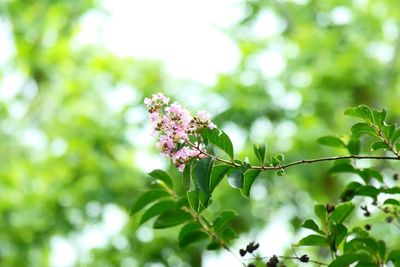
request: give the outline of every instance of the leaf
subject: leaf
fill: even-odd
[[[260,161],[260,164],[263,165],[265,160],[266,152],[266,145],[264,144],[262,144],[259,146],[254,145],[253,148],[254,153],[259,161]]]
[[[327,221],[327,213],[326,208],[325,206],[321,204],[318,204],[314,206],[314,212],[324,225]]]
[[[387,194],[400,194],[400,187],[393,187],[389,188],[381,188],[380,191]]]
[[[351,264],[361,260],[365,259],[365,254],[352,253],[348,253],[340,256],[333,260],[328,266],[329,267],[341,267],[348,266]]]
[[[201,207],[207,208],[210,202],[210,195],[204,193],[203,191],[199,190],[199,196],[198,194],[199,200],[199,201],[201,205],[199,208],[199,211],[202,211],[202,208]]]
[[[192,216],[188,213],[182,210],[172,210],[174,211],[169,211],[159,216],[155,221],[153,227],[155,229],[160,229],[172,227],[183,223],[187,221],[192,219]]]
[[[237,213],[235,211],[231,210],[227,210],[222,212],[221,213],[213,222],[213,227],[216,232],[220,232],[227,224],[237,216]]]
[[[362,118],[364,120],[371,123],[373,122],[373,117],[371,109],[368,106],[364,105],[360,105],[360,106],[353,108],[349,108],[344,111],[344,114],[349,116]]]
[[[325,237],[320,235],[309,235],[299,241],[296,245],[297,246],[323,246],[327,244],[327,241]]]
[[[193,210],[197,212],[199,209],[199,196],[198,198],[199,190],[197,189],[190,191],[187,192],[187,197],[189,204],[192,209]]]
[[[251,187],[257,177],[261,171],[260,170],[256,170],[252,169],[254,170],[249,170],[245,172],[244,177],[244,182],[243,187],[241,190],[242,195],[246,197],[250,197],[250,193]]]
[[[280,170],[276,171],[276,175],[279,176],[283,176],[285,174],[285,170],[283,169],[278,169]]]
[[[346,227],[345,226],[341,224],[338,224],[334,226],[333,231],[335,235],[335,249],[340,246],[341,242],[344,240],[347,235],[348,231]]]
[[[146,192],[139,197],[133,205],[130,212],[130,215],[132,215],[136,213],[149,204],[160,198],[167,196],[169,196],[169,195],[166,191],[160,190],[152,190],[147,192]]]
[[[282,154],[278,154],[274,156],[271,159],[272,165],[274,166],[278,166],[284,159],[284,155]]]
[[[236,238],[237,236],[237,235],[234,229],[229,227],[229,228],[224,229],[222,233],[222,237],[225,242],[228,242]]]
[[[324,136],[319,138],[318,137],[317,141],[319,144],[331,147],[346,147],[346,146],[342,140],[334,136]]]
[[[386,199],[383,204],[384,205],[393,205],[400,206],[400,202],[399,201],[395,199],[389,198],[390,199]]]
[[[396,125],[395,124],[392,124],[388,125],[383,125],[381,128],[382,131],[385,137],[390,140],[394,133],[396,128]]]
[[[210,182],[209,189],[211,193],[214,191],[217,186],[221,181],[226,174],[232,167],[228,165],[218,165],[214,166],[211,172]]]
[[[357,123],[351,127],[351,132],[354,134],[368,134],[372,136],[377,136],[376,133],[376,132],[373,127],[365,123]]]
[[[338,224],[340,224],[350,215],[353,210],[355,206],[354,203],[350,202],[345,202],[337,205],[334,210],[330,215],[330,219],[334,222]]]
[[[369,168],[365,169],[362,171],[367,174],[369,176],[374,178],[378,181],[382,183],[383,183],[383,177],[379,171]]]
[[[381,149],[385,149],[386,150],[390,149],[388,145],[384,142],[383,141],[379,141],[374,143],[371,145],[371,150],[373,151]]]
[[[210,183],[210,179],[211,173],[215,159],[216,158],[210,157],[200,159],[195,167],[194,173],[194,177],[201,191],[202,191],[207,195],[211,194],[210,193],[209,187]]]
[[[394,132],[391,138],[390,137],[390,142],[393,143],[395,143],[400,136],[400,128],[397,128]]]
[[[349,163],[340,163],[335,165],[329,169],[329,173],[341,173],[346,172],[353,173],[357,173],[357,172],[353,166]]]
[[[152,218],[165,212],[172,209],[176,208],[176,202],[169,200],[165,200],[167,201],[162,201],[158,202],[153,205],[143,214],[139,223],[139,226]]]
[[[209,244],[208,244],[206,248],[208,250],[216,250],[222,247],[221,246],[219,243],[213,242]]]
[[[383,125],[386,118],[387,112],[387,111],[383,109],[383,110],[379,112],[379,111],[374,109],[372,110],[373,120],[375,125],[381,126]]]
[[[202,137],[210,142],[220,148],[227,153],[230,157],[232,159],[234,158],[234,154],[233,147],[232,143],[229,137],[226,133],[215,128],[213,129],[204,128],[201,132]]]
[[[190,222],[186,224],[181,228],[181,229],[178,236],[179,247],[183,248],[192,243],[200,241],[205,239],[209,236],[200,229],[202,229],[201,225],[196,222]]]
[[[191,180],[192,182],[192,167],[193,161],[190,161],[185,167],[183,171],[182,176],[183,186],[185,190],[186,191],[190,190]]]
[[[325,234],[319,229],[319,227],[315,222],[314,220],[310,219],[307,220],[303,223],[301,227],[309,229],[321,234]]]
[[[350,139],[346,147],[351,155],[356,155],[360,153],[360,140],[358,135],[356,134],[352,134]]]
[[[241,169],[238,169],[236,170],[230,174],[228,178],[228,182],[231,187],[240,189],[243,188],[244,180],[244,175]]]
[[[358,188],[355,194],[355,195],[364,196],[368,196],[376,200],[379,193],[379,190],[376,188],[370,185],[365,185],[359,188]]]
[[[393,262],[394,263],[400,263],[400,250],[398,249],[391,251],[388,256],[388,260]],[[397,267],[397,265],[395,266]]]
[[[173,184],[172,180],[168,174],[162,170],[156,169],[149,173],[150,176],[157,180],[161,181],[167,185],[168,187],[173,188]]]
[[[386,249],[386,245],[384,241],[380,240],[379,239],[377,243],[378,245],[378,255],[381,260],[384,260],[385,259]]]

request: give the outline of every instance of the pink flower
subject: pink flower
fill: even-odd
[[[160,93],[154,94],[151,99],[147,98],[144,101],[147,106],[150,113],[150,119],[152,123],[154,132],[160,134],[159,141],[156,145],[162,155],[170,157],[177,168],[182,171],[189,160],[193,158],[203,158],[207,156],[200,152],[203,146],[200,144],[195,143],[196,147],[192,147],[186,143],[189,137],[198,138],[201,128],[216,128],[215,124],[211,122],[209,114],[203,111],[199,111],[195,117],[191,116],[190,112],[177,103],[169,104],[169,98]]]

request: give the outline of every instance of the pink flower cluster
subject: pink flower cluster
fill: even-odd
[[[215,124],[211,122],[209,114],[203,111],[199,111],[196,116],[192,116],[189,112],[176,102],[169,105],[170,99],[162,94],[158,93],[152,96],[152,98],[145,98],[144,102],[146,105],[150,114],[150,118],[153,127],[154,133],[160,133],[159,141],[156,146],[164,156],[170,157],[177,168],[182,172],[186,163],[192,158],[201,158],[205,156],[200,152],[202,144],[194,143],[195,147],[188,145],[189,136],[199,137],[200,133],[200,130],[204,128],[216,128]]]

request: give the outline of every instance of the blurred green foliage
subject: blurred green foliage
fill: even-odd
[[[118,57],[99,46],[75,46],[75,38],[83,15],[94,9],[102,11],[97,1],[42,0],[38,1],[7,0],[0,3],[0,19],[11,27],[15,53],[0,71],[0,82],[15,74],[19,81],[17,95],[0,100],[0,266],[50,266],[51,246],[57,236],[75,240],[88,228],[104,221],[104,215],[112,206],[126,216],[133,202],[148,182],[141,165],[144,138],[149,141],[154,137],[138,135],[147,126],[142,99],[161,88],[184,104],[182,93],[193,84],[189,81],[170,81],[159,63]],[[250,142],[267,143],[270,151],[285,152],[288,161],[330,154],[332,149],[321,148],[315,141],[320,135],[348,133],[349,119],[341,115],[345,107],[366,104],[378,108],[387,107],[394,122],[399,116],[398,101],[399,97],[400,8],[397,1],[359,0],[345,1],[242,1],[246,16],[227,31],[241,50],[241,62],[232,73],[220,75],[215,86],[194,92],[209,109],[221,110],[210,99],[223,97],[228,107],[215,117],[215,122],[229,133],[239,133],[245,144],[238,157],[252,156]],[[297,232],[303,219],[312,214],[312,201],[329,202],[335,200],[344,183],[337,177],[327,173],[328,165],[320,164],[321,168],[300,167],[289,171],[283,178],[267,173],[256,181],[265,194],[245,200],[225,183],[216,190],[213,209],[218,210],[220,206],[239,208],[240,219],[234,222],[236,229],[246,234],[252,226],[251,238],[257,238],[256,232],[265,227],[279,210],[288,209],[293,232]],[[202,252],[195,246],[180,250],[176,241],[177,230],[155,232],[151,243],[137,237],[137,218],[128,219],[122,230],[101,246],[79,255],[77,266],[136,266],[143,266],[150,262],[160,262],[167,266],[179,266],[183,261],[192,266],[201,266]],[[266,14],[279,21],[279,30],[271,34],[254,34],[254,28]],[[280,71],[264,72],[262,65],[271,64],[271,51],[283,59],[285,68]],[[112,105],[115,94],[129,91],[131,101],[118,106]],[[383,225],[373,230],[380,235],[391,230]],[[170,173],[175,175],[177,185],[181,180],[177,171],[171,167]],[[392,170],[389,164],[383,164],[389,174]],[[336,149],[337,154],[345,154],[344,150]]]

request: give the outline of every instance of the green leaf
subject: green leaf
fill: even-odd
[[[378,110],[373,109],[372,112],[374,123],[374,124],[378,126],[382,126],[383,125],[386,118],[387,112],[387,111],[383,109],[383,110],[379,112]]]
[[[322,246],[327,245],[327,240],[324,236],[318,235],[309,235],[299,241],[296,245],[297,246]]]
[[[229,227],[224,230],[223,229],[222,236],[223,240],[226,242],[228,242],[232,240],[237,238],[237,235],[234,229]]]
[[[278,154],[274,156],[271,159],[272,165],[274,166],[278,166],[284,159],[284,155],[282,154]]]
[[[400,194],[400,187],[392,187],[390,188],[381,188],[380,191],[381,192],[388,194]]]
[[[370,185],[364,185],[356,190],[355,195],[362,196],[368,196],[376,200],[379,193],[379,190],[376,188]]]
[[[357,123],[351,127],[351,132],[354,134],[368,134],[372,136],[377,136],[376,133],[375,129],[371,126],[365,123]]]
[[[316,204],[314,207],[314,212],[324,225],[327,221],[327,214],[326,207],[324,205],[320,204]]]
[[[195,179],[201,191],[202,191],[207,195],[211,194],[210,193],[209,187],[210,183],[210,179],[211,173],[215,159],[216,158],[210,157],[209,157],[199,160],[195,167],[194,174]]]
[[[333,260],[328,266],[329,267],[341,267],[348,266],[351,264],[361,260],[365,259],[365,254],[352,253],[348,253],[340,256]]]
[[[172,180],[168,174],[162,170],[156,169],[149,173],[150,176],[157,180],[162,182],[168,186],[168,187],[173,188],[173,184]]]
[[[342,173],[346,172],[353,173],[357,173],[357,172],[353,166],[349,163],[340,163],[335,165],[329,169],[329,173]]]
[[[204,128],[203,130],[202,128],[201,134],[204,139],[220,148],[227,153],[230,157],[232,159],[234,158],[234,154],[233,147],[232,143],[229,137],[226,133],[215,128],[213,129]]]
[[[169,211],[159,216],[154,223],[153,228],[156,229],[160,229],[172,227],[183,223],[187,221],[192,219],[192,216],[188,213],[182,210],[172,210],[174,211]]]
[[[361,118],[366,121],[372,123],[374,122],[373,117],[371,109],[368,106],[362,105],[359,106],[354,108],[349,108],[344,111],[344,114],[349,116]]]
[[[379,239],[377,243],[378,245],[378,257],[382,260],[386,259],[385,258],[386,250],[386,245],[384,241],[380,240]]]
[[[400,263],[400,250],[398,249],[391,251],[388,256],[388,261],[392,261],[394,263]],[[397,267],[397,265],[395,266]]]
[[[152,218],[165,212],[173,209],[176,208],[176,202],[168,200],[164,201],[162,201],[158,202],[153,205],[143,214],[139,223],[139,226]]]
[[[190,191],[187,192],[187,197],[189,204],[192,209],[193,210],[197,212],[199,209],[199,196],[198,198],[199,190],[197,189]]]
[[[285,174],[285,170],[283,169],[278,169],[280,170],[276,171],[276,175],[279,176],[283,176]]]
[[[265,161],[266,153],[266,145],[264,144],[262,144],[259,146],[254,145],[253,147],[254,153],[259,161],[260,161],[260,164],[263,165]]]
[[[211,193],[214,191],[217,186],[221,181],[226,174],[232,167],[228,165],[220,164],[222,165],[218,165],[214,166],[211,172],[210,185],[209,189]]]
[[[307,220],[303,223],[301,227],[309,229],[314,231],[320,234],[324,234],[323,231],[320,230],[319,227],[314,220],[310,219]]]
[[[365,169],[362,171],[367,174],[369,176],[374,178],[378,181],[382,183],[383,183],[383,177],[379,171],[369,168]]]
[[[371,150],[373,151],[381,149],[385,149],[386,150],[390,149],[388,145],[384,142],[383,141],[379,141],[374,143],[371,145]]]
[[[210,195],[204,193],[203,191],[199,190],[199,195],[198,195],[201,206],[199,208],[199,211],[202,211],[201,205],[202,207],[207,208],[210,202]]]
[[[391,138],[390,137],[390,142],[393,143],[395,143],[400,136],[400,128],[397,128],[394,132]]]
[[[346,237],[348,232],[347,228],[343,225],[342,224],[338,224],[333,227],[333,232],[335,236],[335,250],[341,243],[345,238]]]
[[[334,136],[324,136],[319,138],[318,137],[317,141],[319,144],[331,147],[346,147],[346,146],[342,140]]]
[[[388,125],[383,125],[381,128],[382,131],[385,137],[390,140],[394,133],[396,128],[396,125],[395,124],[392,124]]]
[[[356,155],[360,153],[360,142],[359,135],[357,134],[352,134],[350,139],[346,147],[351,155]]]
[[[337,205],[334,210],[330,215],[330,219],[334,222],[340,224],[350,215],[353,210],[355,206],[354,203],[350,202],[345,202]]]
[[[237,214],[235,211],[231,210],[227,210],[222,212],[221,213],[213,222],[213,227],[216,232],[220,232],[225,226],[227,226],[230,221],[234,219],[237,215]]]
[[[244,177],[244,182],[243,187],[241,190],[242,195],[246,197],[250,197],[250,193],[251,187],[257,177],[261,171],[252,169],[245,172]]]
[[[178,236],[179,245],[181,248],[185,247],[190,244],[196,242],[201,241],[205,239],[207,239],[208,235],[202,231],[200,230],[202,229],[201,225],[196,222],[190,222],[186,224],[181,228],[181,229]]]
[[[221,246],[219,243],[213,242],[209,244],[208,244],[206,248],[208,250],[216,250],[222,247]]]
[[[183,171],[182,176],[183,186],[185,190],[186,191],[190,190],[191,180],[192,182],[192,167],[193,161],[190,161],[185,167]]]
[[[147,192],[146,192],[139,197],[133,205],[130,212],[130,215],[132,215],[136,213],[149,204],[155,201],[160,198],[165,197],[170,195],[165,191],[161,190],[152,190]]]
[[[230,174],[228,178],[228,182],[231,187],[240,189],[243,188],[244,180],[244,175],[241,169],[238,169],[236,170]]]
[[[389,198],[390,199],[386,199],[383,204],[384,205],[393,205],[400,206],[400,202],[399,201],[395,199]]]

